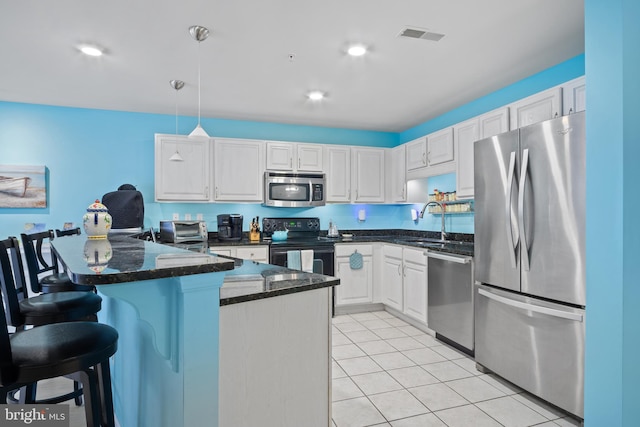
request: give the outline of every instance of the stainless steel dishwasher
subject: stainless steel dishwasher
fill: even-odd
[[[474,275],[473,270],[473,258],[469,256],[464,256],[432,251],[428,251],[428,327],[436,332],[436,337],[455,346],[468,353],[473,355],[474,347],[474,315],[473,292]]]

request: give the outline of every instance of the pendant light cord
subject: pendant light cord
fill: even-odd
[[[201,62],[200,43],[201,43],[199,40],[198,45],[198,126],[200,126],[201,116]]]

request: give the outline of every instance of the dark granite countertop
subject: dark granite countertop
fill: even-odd
[[[396,229],[383,229],[381,230],[347,230],[341,231],[340,236],[351,233],[353,237],[349,238],[340,237],[336,238],[330,238],[326,236],[326,231],[322,232],[320,239],[337,243],[359,243],[376,242],[396,244],[466,256],[474,256],[474,235],[466,233],[448,233],[446,243],[440,242],[440,232]],[[210,239],[206,245],[209,247],[220,246],[268,245],[272,242],[268,239],[257,241],[250,241],[245,235],[241,241],[220,241],[215,238]]]
[[[223,285],[220,289],[220,306],[233,304],[315,289],[339,285],[340,280],[335,277],[293,270],[283,267],[260,263],[249,260],[235,259],[235,269],[226,273]]]
[[[106,239],[88,239],[85,235],[69,236],[52,240],[51,248],[65,268],[73,283],[92,285],[101,285],[180,276],[226,271],[234,268],[233,260],[204,253],[197,253],[170,246],[133,238],[125,234],[121,235],[115,234]]]

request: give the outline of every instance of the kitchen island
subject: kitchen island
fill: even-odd
[[[164,426],[169,427],[243,425],[236,422],[238,414],[264,414],[264,420],[275,420],[260,425],[296,425],[282,420],[292,420],[297,416],[287,409],[291,401],[279,401],[281,409],[271,405],[239,407],[233,394],[246,390],[274,392],[299,388],[298,396],[304,396],[306,390],[300,374],[309,375],[308,369],[321,367],[309,382],[322,392],[312,406],[326,417],[325,427],[330,421],[330,349],[329,288],[340,283],[335,278],[290,270],[285,268],[194,252],[123,236],[110,236],[108,240],[90,240],[83,236],[72,236],[52,240],[52,249],[74,282],[95,285],[103,299],[99,320],[116,328],[120,334],[119,347],[111,364],[116,417],[122,427]],[[291,364],[288,356],[303,360],[287,347],[300,338],[298,349],[303,352],[324,350],[327,362],[311,357],[308,363]],[[292,324],[303,330],[305,318],[313,321],[305,339],[300,332],[292,337]],[[281,338],[275,342],[264,340],[268,333]],[[293,373],[299,382],[290,385]],[[245,405],[253,405],[251,399],[244,398]],[[327,331],[317,337],[318,329]]]

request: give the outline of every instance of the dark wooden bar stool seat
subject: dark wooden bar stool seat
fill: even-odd
[[[95,287],[86,285],[74,284],[69,278],[66,273],[60,271],[56,257],[53,253],[46,259],[42,250],[43,243],[51,240],[55,237],[52,229],[44,232],[29,234],[22,233],[21,235],[31,290],[35,293],[44,293],[74,291],[93,291]],[[39,277],[42,273],[50,273],[43,277]]]

